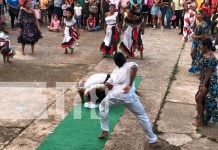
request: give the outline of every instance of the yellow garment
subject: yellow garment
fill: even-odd
[[[201,10],[200,9],[201,3],[202,5],[203,0],[196,0],[198,6],[197,7],[197,11]]]
[[[49,1],[47,0],[40,0],[40,8],[41,10],[45,10],[49,7],[48,6]]]

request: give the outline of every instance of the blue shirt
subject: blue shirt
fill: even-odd
[[[17,7],[19,4],[19,0],[7,0],[7,3],[15,7]]]

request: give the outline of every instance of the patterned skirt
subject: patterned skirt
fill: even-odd
[[[205,103],[204,120],[207,124],[208,122],[213,123],[218,122],[218,110],[217,103],[218,89],[217,76],[213,76],[209,79],[208,86],[208,91],[204,99]]]
[[[9,41],[7,41],[1,46],[0,47],[0,52],[3,56],[5,58],[13,58],[14,54],[15,56],[15,51],[11,48],[9,46]]]
[[[104,40],[100,46],[100,49],[99,50],[102,55],[106,56],[109,55],[107,56],[112,56],[115,50],[115,48],[119,42],[119,31],[117,26],[114,26],[108,25],[106,31],[106,35],[104,39]]]
[[[200,62],[203,56],[200,49],[201,41],[199,41],[193,40],[192,44],[192,48],[195,49],[195,53],[193,58],[192,59],[192,63],[190,69],[188,71],[191,73],[199,73],[201,71],[202,67],[200,64]]]
[[[122,51],[128,55],[129,57],[133,57],[133,59],[135,55],[135,51],[138,50],[141,52],[139,53],[143,53],[143,45],[141,35],[141,31],[139,27],[134,27],[134,28],[130,26],[128,26],[128,27],[125,31],[124,33],[123,40],[120,45],[119,47],[121,50]]]
[[[21,31],[20,35],[18,37],[18,43],[26,44],[30,44],[32,45],[36,43],[41,37],[42,39],[42,35],[38,28],[36,26],[33,19],[29,18],[31,19],[23,19],[20,21]]]
[[[71,27],[65,27],[64,34],[64,36],[63,41],[61,46],[63,47],[61,48],[66,48],[70,47],[68,48],[73,48],[74,46],[75,41],[78,39],[79,39],[79,34]]]

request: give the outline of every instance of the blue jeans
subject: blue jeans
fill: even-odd
[[[79,26],[81,26],[82,16],[75,16],[76,24]]]
[[[161,7],[162,19],[163,25],[164,27],[164,19],[166,15],[167,21],[167,27],[171,27],[170,26],[172,16],[172,12],[170,8],[168,7]]]

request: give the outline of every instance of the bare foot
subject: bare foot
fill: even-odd
[[[68,54],[68,50],[66,49],[65,48],[65,53],[63,54]]]
[[[98,138],[101,139],[103,139],[109,135],[108,131],[103,131],[99,136]]]
[[[7,63],[12,64],[14,62],[10,61],[7,61]]]
[[[197,126],[204,126],[205,125],[201,118],[200,119],[197,115],[196,120],[196,121],[192,123],[192,125]]]

